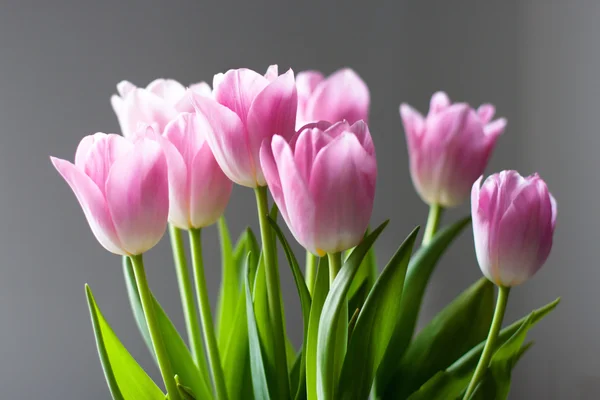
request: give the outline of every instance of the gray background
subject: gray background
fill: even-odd
[[[384,261],[413,226],[425,222],[427,209],[413,192],[408,175],[405,142],[396,107],[404,100],[425,111],[431,93],[444,88],[452,98],[478,104],[487,100],[497,105],[499,115],[509,118],[508,130],[500,140],[488,172],[514,167],[524,173],[541,172],[559,202],[559,223],[552,257],[536,278],[512,292],[507,318],[513,319],[561,295],[564,299],[558,310],[531,333],[537,343],[515,371],[512,399],[596,399],[600,393],[599,324],[596,289],[600,275],[596,263],[596,242],[598,182],[598,125],[600,56],[598,50],[600,3],[591,1],[540,1],[458,2],[398,1],[271,1],[208,2],[192,1],[15,1],[0,2],[0,261],[0,387],[2,399],[105,399],[109,397],[97,356],[82,284],[89,282],[104,313],[132,354],[157,377],[131,318],[118,257],[109,254],[95,241],[73,194],[49,163],[48,155],[71,159],[82,135],[119,129],[108,100],[119,80],[128,79],[141,86],[157,77],[171,77],[186,83],[210,79],[214,73],[242,65],[262,71],[271,63],[298,71],[314,67],[328,73],[347,64],[360,72],[372,92],[371,130],[377,148],[380,171],[374,223],[389,217],[393,220],[376,247]],[[431,316],[480,274],[474,257],[471,234],[467,231],[444,259],[427,294],[424,315]],[[148,276],[154,291],[180,328],[182,320],[167,240],[147,255]],[[233,233],[256,223],[252,191],[237,187],[227,213]],[[292,279],[284,267],[283,274],[291,335],[299,341],[299,311]],[[217,254],[207,251],[208,279],[214,300],[220,275]],[[214,227],[205,234],[205,247],[217,246]],[[445,215],[448,222],[469,211],[466,206]]]

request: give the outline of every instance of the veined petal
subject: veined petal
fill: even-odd
[[[127,137],[131,137],[141,123],[152,125],[156,127],[161,134],[168,122],[177,116],[178,112],[175,107],[157,95],[144,89],[135,89],[125,97],[121,110],[123,122],[122,124],[123,135]]]
[[[90,227],[96,238],[104,248],[113,253],[122,255],[126,254],[121,245],[109,213],[105,199],[101,191],[91,179],[74,165],[66,160],[51,157],[51,161],[56,169],[67,182],[76,196],[83,210]]]
[[[275,80],[279,76],[278,69],[278,65],[274,64],[276,65],[270,65],[267,70],[264,76],[269,82],[271,82]]]
[[[118,158],[114,163],[110,171],[106,185],[106,197],[111,216],[122,245],[128,254],[135,255],[143,253],[156,245],[163,235],[166,229],[169,209],[169,196],[166,158],[159,144],[149,139],[139,138],[136,142],[133,149],[125,155]]]
[[[172,79],[156,79],[147,86],[147,90],[151,92],[164,99],[168,104],[173,105],[177,104],[185,95],[186,89],[183,85],[176,81]]]
[[[236,113],[244,125],[246,124],[247,116],[254,98],[269,84],[269,80],[256,72],[248,69],[228,70],[224,75],[219,77],[215,76],[215,82],[213,86],[213,93],[216,101]]]
[[[332,141],[334,139],[319,129],[315,128],[313,129],[307,129],[301,132],[297,139],[295,144],[294,155],[296,165],[304,181],[309,182],[310,177],[314,161],[319,151]]]
[[[91,136],[92,140],[91,144],[89,139],[84,139],[80,145],[83,148],[78,148],[76,156],[76,163],[81,166],[86,175],[90,177],[91,179],[101,191],[104,197],[106,195],[104,191],[106,182],[111,168],[116,159],[131,151],[133,144],[122,136],[114,134],[97,133]]]

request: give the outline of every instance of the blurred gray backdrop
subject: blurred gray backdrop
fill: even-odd
[[[499,115],[509,118],[508,130],[501,138],[487,173],[512,167],[526,174],[539,170],[560,204],[554,251],[546,267],[532,281],[512,291],[507,319],[511,320],[561,295],[564,302],[530,334],[536,344],[514,372],[513,399],[593,399],[600,395],[600,310],[597,306],[597,233],[600,215],[597,210],[600,136],[596,125],[600,103],[599,2],[548,0],[482,2],[376,1],[218,1],[0,1],[0,337],[0,389],[2,399],[109,399],[96,350],[84,294],[84,283],[89,283],[103,312],[129,350],[154,378],[158,377],[130,315],[119,258],[106,252],[95,240],[72,193],[48,161],[49,154],[71,160],[80,137],[98,131],[113,132],[119,129],[108,100],[122,78],[143,86],[156,77],[172,77],[186,84],[211,79],[214,73],[243,66],[262,71],[272,62],[297,71],[314,68],[329,73],[342,66],[351,66],[366,80],[372,93],[371,129],[378,153],[379,175],[374,224],[391,217],[392,222],[377,245],[380,260],[385,261],[411,228],[426,221],[427,209],[414,193],[409,178],[405,143],[397,108],[403,100],[425,112],[431,93],[442,88],[455,100],[495,103]],[[471,232],[467,231],[439,265],[426,299],[423,318],[428,318],[480,275],[473,251]],[[178,327],[184,327],[168,243],[164,241],[146,257],[150,284]],[[226,214],[235,235],[248,225],[256,226],[253,194],[237,186]],[[290,333],[297,343],[300,339],[300,313],[290,273],[282,267]],[[220,273],[218,254],[207,251],[208,279],[213,300],[217,292]],[[204,236],[206,249],[217,248],[216,230],[210,227]],[[445,223],[469,212],[466,206],[445,214]]]

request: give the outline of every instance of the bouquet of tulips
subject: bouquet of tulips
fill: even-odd
[[[465,103],[452,103],[444,92],[434,94],[426,117],[405,103],[399,109],[406,136],[411,176],[417,193],[431,207],[421,245],[417,246],[418,227],[408,234],[388,263],[379,263],[372,246],[388,224],[370,225],[377,177],[375,146],[367,124],[370,97],[368,87],[354,71],[345,68],[328,77],[314,71],[278,73],[277,66],[270,66],[264,76],[246,68],[215,75],[212,88],[205,82],[185,87],[175,81],[158,79],[141,89],[124,80],[111,100],[123,135],[98,133],[82,138],[73,163],[52,157],[53,164],[74,192],[97,240],[109,251],[122,256],[124,274],[134,318],[162,376],[164,385],[153,382],[120,342],[103,315],[89,287],[85,286],[98,351],[111,397],[121,400],[352,399],[507,399],[513,366],[532,344],[526,341],[527,331],[555,307],[558,299],[503,328],[503,320],[510,289],[525,282],[544,264],[550,252],[556,220],[556,204],[544,181],[537,174],[524,178],[515,171],[503,171],[481,180],[496,141],[506,127],[505,119],[492,120],[496,109],[488,103],[475,110]],[[415,328],[427,284],[443,252],[472,223],[476,258],[484,276],[465,290],[417,332]],[[157,244],[168,227],[187,333],[185,342],[153,294],[144,267],[143,254]],[[254,189],[260,233],[247,229],[233,242],[223,216],[234,183]],[[222,265],[222,281],[215,316],[212,312],[205,279],[201,231],[212,224],[218,224]],[[280,282],[280,268],[291,268],[302,310],[303,343],[295,348],[288,338]],[[471,216],[439,228],[443,210],[465,202],[471,194]],[[282,229],[285,225],[306,252],[305,258],[294,253]],[[189,265],[183,233],[189,234]],[[287,258],[278,260],[278,247]]]

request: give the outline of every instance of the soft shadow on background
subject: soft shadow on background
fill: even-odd
[[[243,66],[262,71],[271,63],[298,71],[315,68],[329,73],[342,66],[352,66],[365,80],[371,89],[372,103],[370,125],[378,156],[379,173],[374,224],[391,217],[392,222],[378,243],[379,259],[385,262],[404,236],[417,224],[424,224],[428,210],[412,190],[398,104],[405,100],[425,112],[431,93],[442,88],[454,99],[477,104],[490,101],[509,122],[487,173],[515,167],[525,174],[539,170],[559,202],[559,220],[554,250],[545,268],[531,282],[512,291],[507,319],[511,320],[561,295],[564,302],[530,334],[536,343],[515,371],[512,399],[591,399],[600,396],[600,322],[596,293],[600,275],[597,265],[596,229],[600,221],[595,205],[599,192],[598,178],[600,138],[596,122],[600,103],[600,54],[598,50],[600,3],[573,1],[438,2],[418,1],[273,2],[127,1],[5,1],[0,2],[0,301],[0,389],[4,399],[107,399],[109,395],[97,356],[84,293],[84,283],[89,283],[103,312],[128,349],[154,377],[158,377],[130,314],[119,258],[106,252],[95,240],[70,189],[51,166],[48,155],[71,159],[80,137],[97,131],[114,132],[119,129],[108,100],[117,82],[125,78],[141,86],[158,77],[174,78],[185,84],[211,79],[214,73]],[[428,318],[480,275],[474,255],[471,233],[467,231],[440,263],[427,296],[422,317]],[[180,329],[182,317],[168,242],[164,241],[146,257],[150,285]],[[247,225],[256,225],[253,193],[238,186],[226,214],[236,236]],[[298,342],[301,335],[301,319],[293,281],[282,264],[290,334]],[[217,249],[216,229],[208,228],[205,237],[209,290],[215,300],[220,274]],[[467,205],[445,215],[446,223],[469,212]]]

